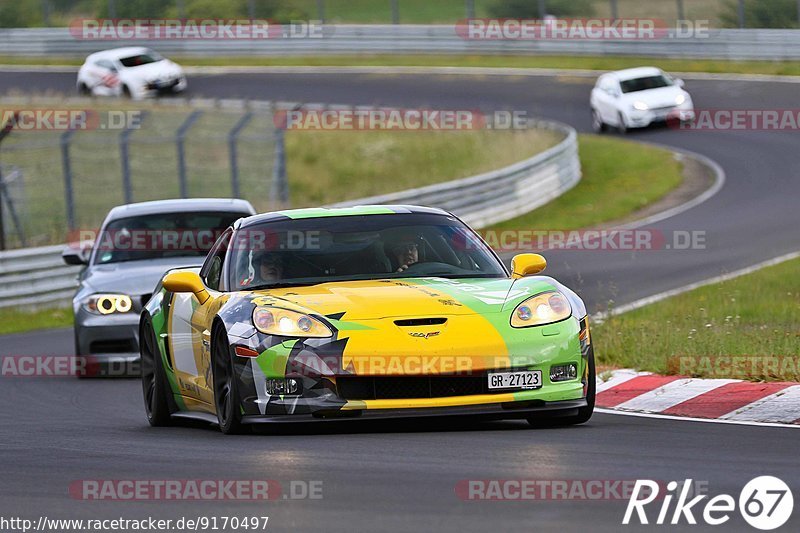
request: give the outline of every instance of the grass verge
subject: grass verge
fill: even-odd
[[[0,309],[0,335],[16,333],[22,333],[37,330],[70,327],[73,325],[73,313],[70,306],[65,308],[50,308],[31,311],[31,310],[12,308]]]
[[[583,178],[574,188],[547,204],[531,212],[498,224],[489,229],[496,231],[531,229],[544,230],[548,229],[569,230],[590,227],[623,218],[655,202],[680,185],[683,180],[682,165],[670,151],[615,138],[581,133],[579,137],[579,147]]]
[[[599,364],[620,368],[632,368],[662,373],[709,378],[733,377],[738,379],[800,381],[800,331],[797,318],[800,314],[800,289],[786,281],[793,279],[800,268],[799,258],[728,281],[703,287],[636,310],[613,317],[594,327],[593,334]]]
[[[229,57],[172,57],[185,66],[399,66],[442,67],[540,68],[602,70],[616,70],[656,63],[662,69],[673,72],[721,73],[740,74],[785,75],[800,75],[800,61],[733,61],[710,59],[676,59],[633,56],[581,56],[559,55],[513,56],[451,55],[345,55],[341,56],[293,56],[271,57],[251,56]],[[21,57],[0,55],[0,64],[11,65],[80,66],[84,58],[72,57]]]

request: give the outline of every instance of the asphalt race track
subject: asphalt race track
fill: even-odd
[[[269,436],[226,437],[202,424],[151,430],[144,416],[139,382],[132,380],[94,381],[56,378],[3,378],[0,399],[6,407],[0,416],[0,516],[63,518],[171,518],[207,516],[270,516],[270,530],[369,531],[575,531],[589,526],[596,531],[623,531],[624,501],[578,501],[518,502],[462,501],[454,491],[459,480],[513,479],[588,480],[695,480],[708,484],[708,493],[738,495],[745,483],[758,475],[776,475],[791,484],[800,480],[800,467],[795,458],[798,434],[789,429],[706,423],[599,414],[582,427],[531,430],[523,423],[428,423],[329,425],[279,430]],[[723,189],[702,205],[651,226],[668,234],[675,230],[706,231],[706,250],[625,252],[562,252],[549,254],[549,273],[578,289],[593,310],[603,309],[610,298],[618,305],[747,266],[800,249],[798,132],[694,132],[654,128],[631,133],[628,138],[674,146],[706,155],[723,166],[727,179]],[[521,109],[589,131],[588,96],[592,81],[581,77],[413,75],[329,74],[240,74],[193,76],[189,83],[194,96],[444,108]],[[271,502],[88,502],[69,497],[70,482],[86,479],[201,479],[274,479],[287,491],[291,480],[323,481],[323,499],[283,499]],[[776,82],[687,80],[697,109],[796,109],[798,84]],[[72,346],[70,329],[2,337],[0,355],[69,354]],[[10,90],[72,92],[74,73],[12,73],[0,74],[0,94]],[[725,529],[752,531],[735,512]],[[649,515],[653,521],[659,508],[653,507]]]

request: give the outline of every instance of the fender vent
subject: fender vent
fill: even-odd
[[[395,320],[394,322],[397,326],[404,327],[420,326],[437,325],[443,324],[448,320],[445,318],[421,318],[419,319],[407,319]]]

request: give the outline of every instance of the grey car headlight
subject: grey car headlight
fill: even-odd
[[[129,313],[132,309],[132,301],[130,296],[122,294],[94,294],[89,296],[84,300],[83,305],[84,309],[94,314],[102,315],[106,315],[118,313]]]

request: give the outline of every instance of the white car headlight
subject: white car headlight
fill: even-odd
[[[676,102],[677,105],[682,105],[686,100],[686,96],[683,94],[679,94],[676,98],[675,102]]]
[[[649,107],[645,102],[639,101],[635,101],[633,104],[633,108],[640,111],[645,111],[649,109]]]
[[[532,297],[527,299],[518,305],[514,310],[511,317],[511,326],[517,328],[544,325],[559,321],[567,318],[572,314],[571,307],[566,297],[561,293],[557,291],[549,291]]]
[[[83,307],[88,311],[94,314],[103,315],[108,315],[118,313],[127,313],[132,311],[132,301],[130,296],[121,294],[94,294],[87,297],[83,303]]]

